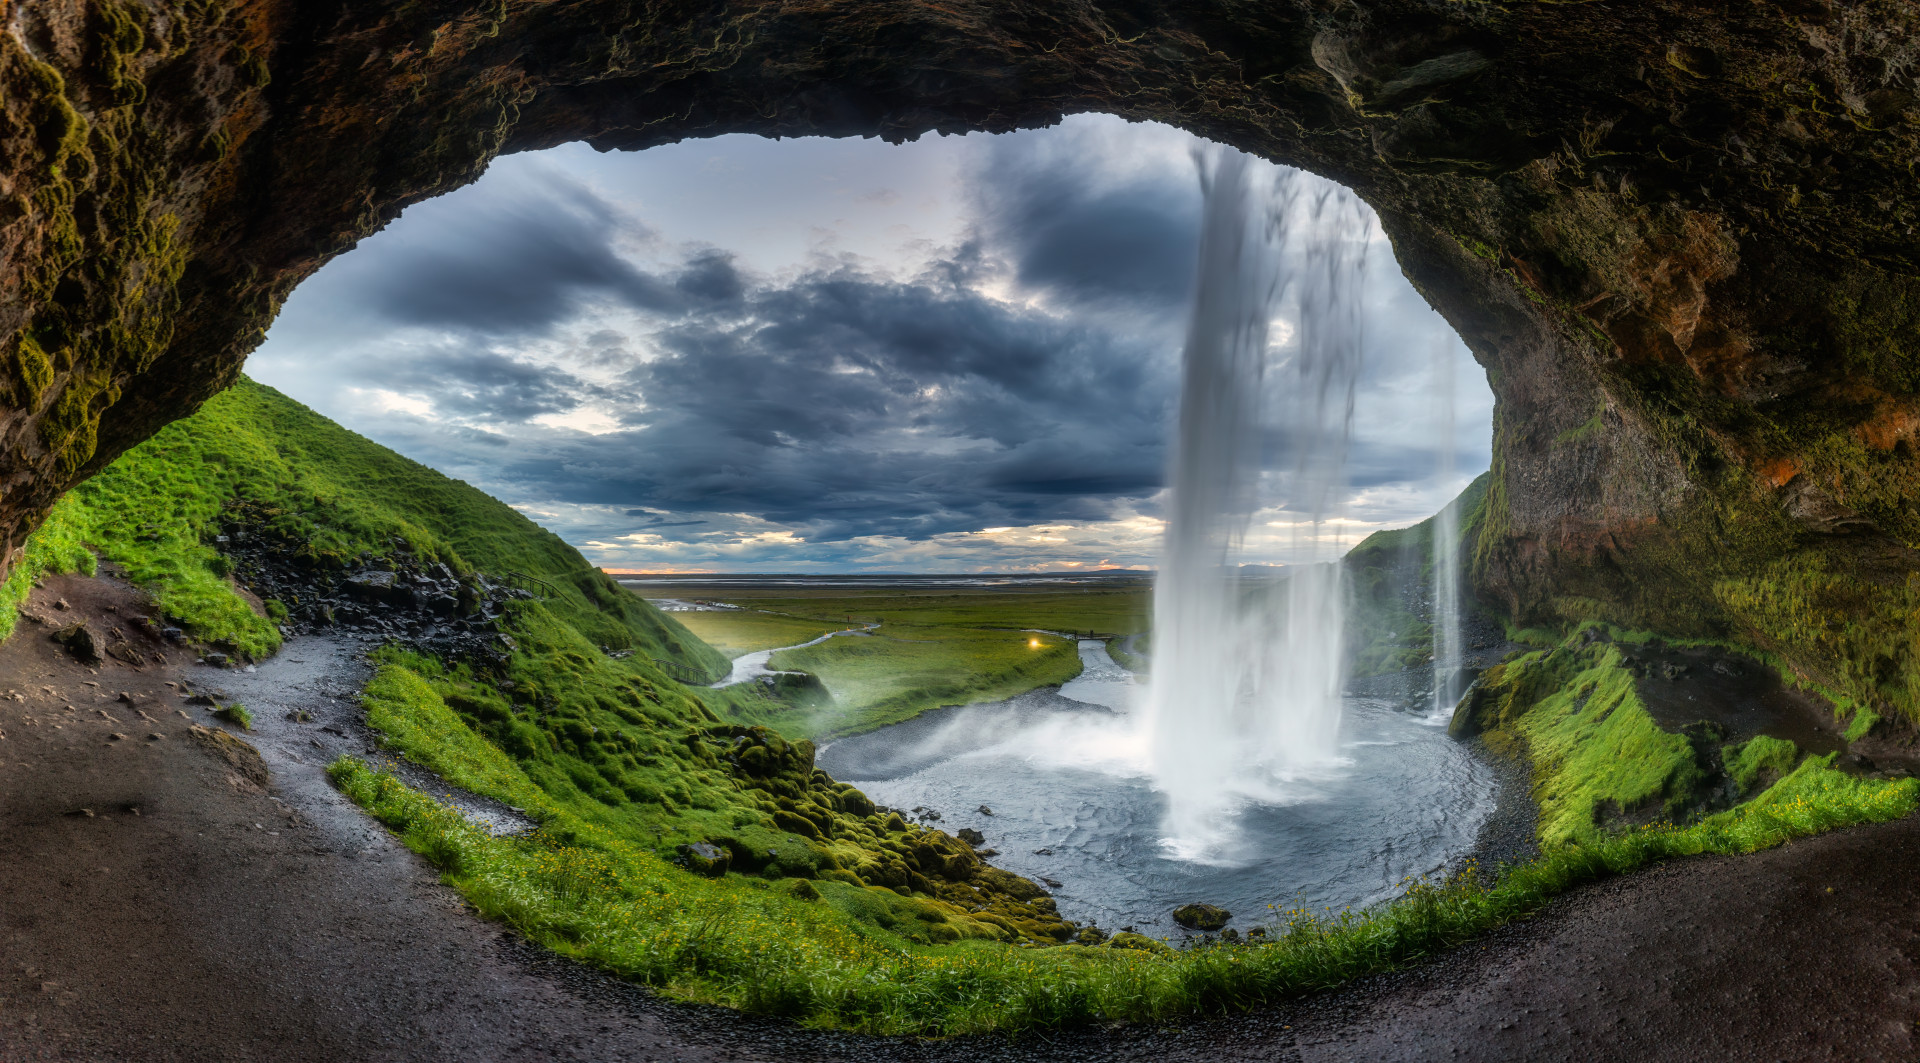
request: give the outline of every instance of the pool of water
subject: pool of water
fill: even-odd
[[[936,711],[892,727],[830,744],[820,752],[821,767],[888,806],[937,810],[937,826],[951,833],[970,826],[984,833],[994,864],[1048,885],[1064,916],[1110,929],[1129,925],[1156,936],[1179,933],[1169,914],[1179,904],[1200,901],[1227,907],[1243,929],[1268,920],[1268,908],[1364,906],[1400,893],[1408,877],[1437,872],[1471,851],[1481,826],[1495,810],[1497,781],[1492,771],[1448,737],[1421,698],[1347,697],[1337,764],[1281,781],[1266,800],[1237,810],[1232,842],[1204,862],[1175,857],[1161,836],[1162,800],[1153,788],[1149,753],[1130,713],[1143,688],[1094,641],[1082,641],[1083,675],[1055,692],[1037,691],[1008,701]]]

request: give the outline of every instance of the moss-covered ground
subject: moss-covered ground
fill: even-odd
[[[725,674],[727,660],[667,616],[627,594],[565,542],[487,494],[420,465],[345,429],[265,386],[243,380],[189,418],[173,423],[70,493],[36,537],[40,553],[63,568],[77,563],[79,542],[119,565],[191,634],[254,657],[274,651],[282,637],[270,617],[259,616],[235,591],[216,541],[223,511],[238,500],[254,503],[278,537],[297,546],[300,561],[337,568],[400,551],[465,572],[533,576],[542,592],[541,610],[594,646],[631,651],[712,678]]]
[[[1548,847],[1536,861],[1486,876],[1474,869],[1440,880],[1411,882],[1403,898],[1367,911],[1328,913],[1276,909],[1250,943],[1173,950],[1122,934],[1106,945],[1021,949],[975,940],[935,946],[906,942],[860,919],[842,918],[852,903],[884,895],[842,890],[829,881],[816,891],[774,881],[708,882],[680,873],[649,852],[606,841],[586,831],[511,839],[491,837],[445,805],[353,760],[338,762],[333,771],[341,787],[437,866],[477,908],[556,950],[680,997],[873,1033],[934,1036],[1099,1022],[1171,1020],[1250,1007],[1324,989],[1423,959],[1539,909],[1566,890],[1670,858],[1751,852],[1836,827],[1899,818],[1915,810],[1920,782],[1877,783],[1854,779],[1811,757],[1759,798],[1687,827],[1659,824]]]
[[[1557,832],[1535,863],[1410,885],[1403,899],[1360,913],[1277,912],[1248,943],[1173,950],[1131,934],[1105,940],[1060,921],[1035,886],[983,864],[963,842],[905,821],[813,768],[811,742],[721,716],[735,707],[716,692],[675,682],[669,670],[716,672],[723,659],[676,623],[598,577],[567,546],[486,497],[348,434],[267,389],[244,384],[138,450],[63,502],[7,585],[15,599],[39,570],[89,568],[95,555],[120,563],[199,639],[265,653],[279,636],[235,594],[212,536],[223,508],[238,501],[272,515],[312,566],[346,565],[400,550],[471,571],[511,569],[553,585],[538,599],[514,602],[500,624],[515,646],[504,664],[437,661],[395,646],[382,649],[362,702],[387,747],[458,785],[523,808],[540,826],[529,836],[495,837],[374,765],[345,759],[332,768],[337,785],[434,864],[480,910],[550,947],[683,999],[716,1002],[829,1027],[929,1036],[1097,1021],[1174,1019],[1273,1001],[1416,960],[1537,909],[1565,888],[1671,857],[1748,851],[1835,826],[1908,814],[1920,784],[1852,779],[1818,759],[1751,745],[1721,754],[1761,795],[1683,826],[1656,823],[1617,833],[1600,824]],[[1650,792],[1666,748],[1634,727],[1631,698],[1613,698],[1614,727],[1595,727],[1580,714],[1613,695],[1604,651],[1569,643],[1514,664],[1499,729],[1558,754],[1555,823],[1579,823],[1584,810]],[[990,602],[816,603],[815,620],[858,613],[894,632],[956,630],[1049,659],[1005,626],[1125,628],[1106,621],[1037,599],[1016,618]],[[1597,741],[1620,758],[1650,758],[1648,765],[1609,764],[1583,747]],[[1577,711],[1566,687],[1592,686]]]

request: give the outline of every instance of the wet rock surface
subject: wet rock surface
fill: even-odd
[[[1195,903],[1181,906],[1173,910],[1172,917],[1180,926],[1193,930],[1212,932],[1222,929],[1232,919],[1232,913],[1215,905],[1203,903]]]
[[[398,640],[421,652],[445,659],[486,665],[503,661],[513,648],[511,637],[500,630],[500,617],[508,602],[534,598],[537,581],[483,573],[457,574],[444,563],[418,558],[398,539],[384,558],[361,557],[341,567],[302,553],[301,544],[285,541],[269,531],[250,506],[230,506],[215,545],[233,564],[233,578],[241,589],[286,610],[280,628],[287,635],[333,633]]]

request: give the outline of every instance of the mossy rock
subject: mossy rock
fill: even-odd
[[[1232,917],[1231,911],[1211,904],[1196,903],[1181,906],[1173,910],[1172,915],[1176,923],[1185,928],[1205,932],[1213,932],[1225,927]]]
[[[820,829],[813,820],[793,812],[782,809],[773,813],[773,824],[780,829],[808,838],[817,839],[822,836]]]
[[[705,877],[716,878],[726,873],[731,864],[731,853],[726,847],[707,842],[681,844],[677,847],[678,861],[690,871]]]
[[[1112,935],[1105,943],[1104,947],[1114,949],[1123,949],[1157,953],[1172,952],[1171,948],[1164,943],[1135,932],[1121,931]]]

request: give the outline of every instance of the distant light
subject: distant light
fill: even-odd
[[[1029,648],[1038,648],[1040,645],[1040,640],[1036,638],[1029,639]]]

